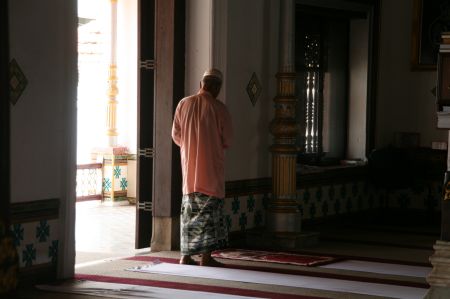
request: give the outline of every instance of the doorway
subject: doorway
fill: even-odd
[[[136,234],[137,146],[138,67],[137,63],[138,47],[138,0],[119,1],[99,0],[78,0],[78,69],[79,75],[77,109],[77,191],[76,214],[76,267],[107,259],[136,254]],[[145,246],[143,250],[148,250],[149,244]]]

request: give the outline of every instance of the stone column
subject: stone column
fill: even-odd
[[[280,27],[279,42],[280,46],[279,65],[279,71],[276,76],[277,80],[277,95],[274,100],[275,104],[275,116],[270,125],[270,130],[274,137],[274,142],[270,149],[272,153],[272,196],[267,213],[267,221],[266,225],[268,231],[276,234],[299,233],[301,229],[301,220],[296,201],[296,160],[298,150],[296,146],[296,139],[298,128],[296,121],[295,114],[297,100],[295,92],[295,80],[296,76],[295,69],[294,44],[295,16],[295,0],[284,0],[280,2]]]

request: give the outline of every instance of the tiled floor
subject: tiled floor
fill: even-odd
[[[76,265],[88,262],[111,258],[127,256],[133,255],[140,251],[135,250],[135,221],[136,217],[135,212],[135,205],[112,206],[108,206],[98,201],[86,201],[76,203]]]

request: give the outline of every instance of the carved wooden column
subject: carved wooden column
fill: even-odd
[[[111,42],[110,57],[109,76],[108,81],[109,85],[108,92],[109,101],[108,99],[106,123],[107,129],[108,142],[110,147],[114,147],[117,146],[117,135],[118,135],[116,127],[117,103],[116,97],[118,93],[117,82],[117,15],[117,0],[111,0]]]
[[[98,148],[92,154],[93,160],[103,163],[103,171],[102,194],[104,203],[110,205],[128,205],[127,195],[128,181],[127,172],[128,174],[128,149],[122,146],[118,146],[117,117],[117,107],[118,103],[117,99],[118,93],[117,60],[117,53],[118,35],[117,31],[118,13],[118,0],[110,0],[110,56],[108,80],[106,115],[106,128],[107,146]]]
[[[270,130],[274,137],[274,143],[271,147],[272,157],[272,196],[267,213],[267,228],[269,232],[278,233],[299,233],[301,229],[301,220],[296,201],[296,159],[298,150],[296,146],[296,137],[298,129],[295,116],[295,109],[297,101],[295,90],[295,77],[296,79],[294,52],[295,0],[282,0],[280,4],[280,37],[279,42],[280,46],[279,67],[279,71],[276,76],[277,80],[277,95],[274,100],[275,104],[275,116],[270,125]]]

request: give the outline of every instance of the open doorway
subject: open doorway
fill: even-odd
[[[77,192],[76,215],[76,267],[101,260],[135,254],[136,213],[137,137],[137,92],[138,5],[137,0],[120,1],[100,0],[78,0],[78,70],[79,74],[77,112]]]

